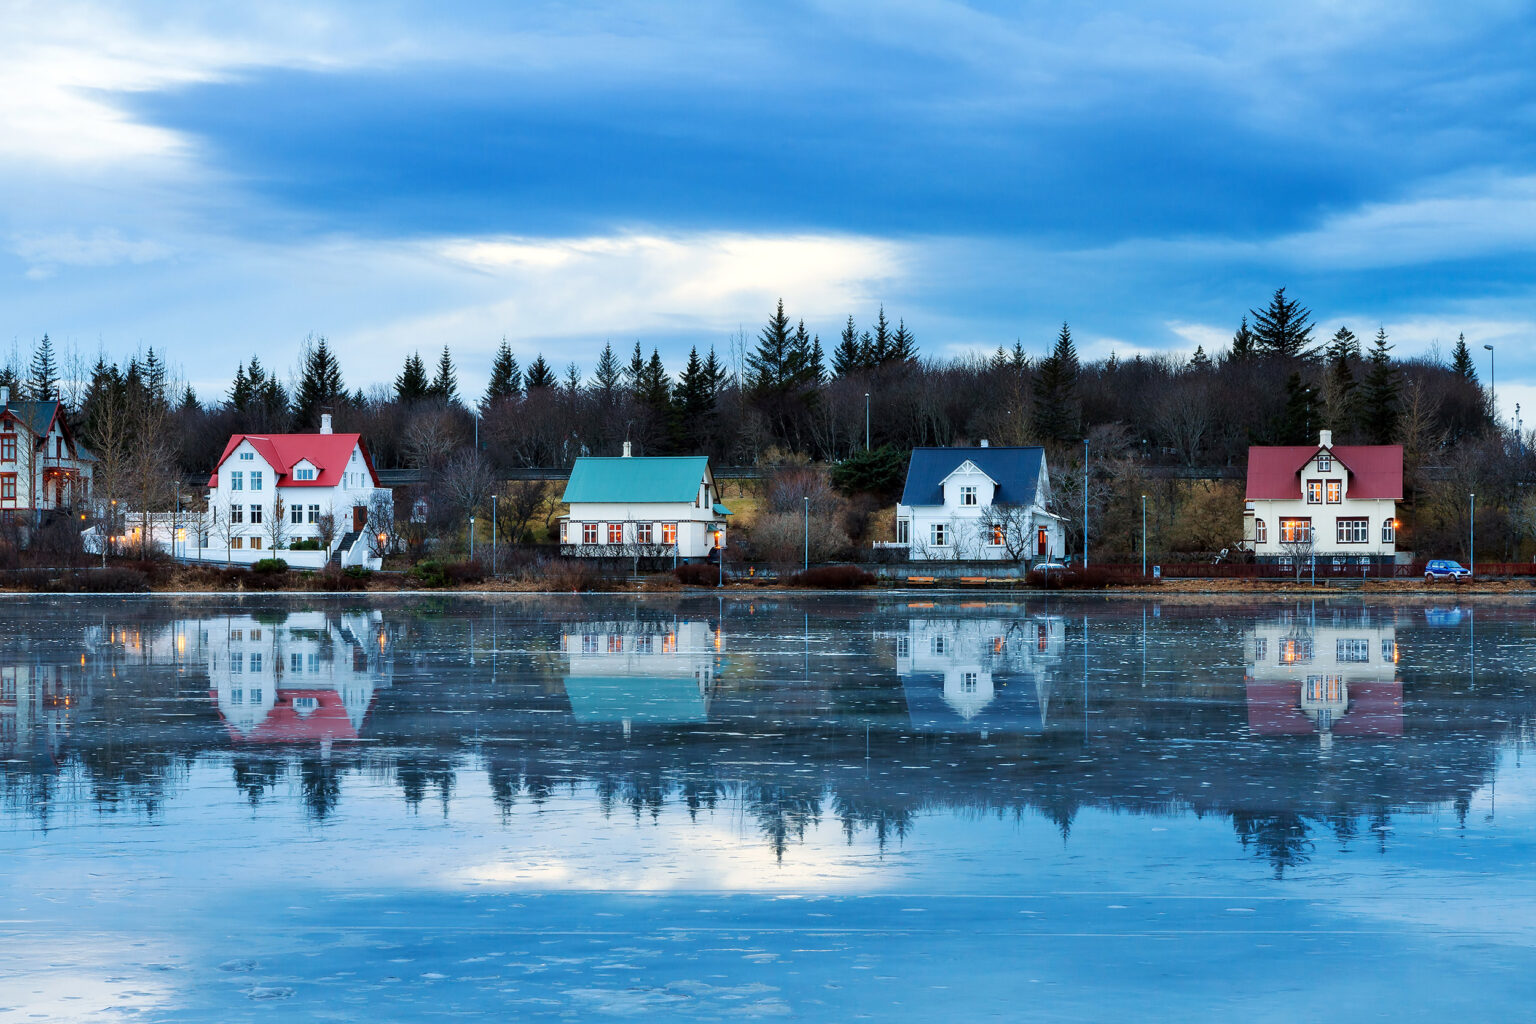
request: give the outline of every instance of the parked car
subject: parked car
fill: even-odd
[[[1432,582],[1438,579],[1449,579],[1453,581],[1458,581],[1470,578],[1471,574],[1469,570],[1456,561],[1450,560],[1431,560],[1425,565],[1425,582]]]
[[[1032,568],[1032,571],[1040,572],[1045,574],[1062,573],[1070,571],[1067,565],[1060,562],[1047,561],[1035,564]]]

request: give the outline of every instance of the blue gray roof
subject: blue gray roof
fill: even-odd
[[[943,505],[942,482],[966,461],[972,462],[998,484],[993,502],[1000,504],[1030,505],[1036,503],[1038,486],[1045,450],[1040,447],[967,447],[963,448],[916,448],[912,452],[901,504],[908,506]]]

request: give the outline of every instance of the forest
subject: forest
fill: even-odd
[[[200,396],[178,379],[166,353],[151,348],[121,361],[58,352],[45,334],[25,364],[15,356],[0,374],[14,397],[63,400],[79,438],[98,456],[97,496],[152,510],[200,490],[230,433],[309,431],[330,411],[339,431],[361,432],[379,469],[412,469],[424,492],[453,494],[442,530],[484,503],[511,470],[565,467],[582,454],[616,454],[627,439],[637,454],[706,453],[717,467],[755,467],[764,477],[764,512],[798,507],[808,488],[826,497],[817,507],[832,526],[819,550],[831,558],[879,538],[873,509],[895,502],[911,447],[927,445],[1045,445],[1059,511],[1073,524],[1071,544],[1080,547],[1083,501],[1089,504],[1091,543],[1102,558],[1139,558],[1142,494],[1147,496],[1150,550],[1201,557],[1234,545],[1240,532],[1243,470],[1249,445],[1309,443],[1325,427],[1339,444],[1403,444],[1407,470],[1400,547],[1441,556],[1466,555],[1470,495],[1475,492],[1479,557],[1509,561],[1529,557],[1536,532],[1536,500],[1529,491],[1528,439],[1497,419],[1464,335],[1449,350],[1398,359],[1388,331],[1319,326],[1305,306],[1281,289],[1240,316],[1229,345],[1218,351],[1082,361],[1067,322],[1048,342],[1000,344],[991,354],[925,356],[912,329],[880,310],[863,326],[850,314],[827,342],[779,302],[754,339],[741,334],[703,352],[694,347],[677,370],[637,343],[626,358],[607,344],[590,370],[571,362],[558,370],[541,352],[522,365],[505,339],[495,353],[484,394],[463,395],[449,346],[430,361],[413,351],[390,383],[351,387],[334,347],[321,335],[305,339],[298,367],[285,375],[254,355],[237,363],[225,394]],[[534,516],[526,516],[513,535],[527,534]]]

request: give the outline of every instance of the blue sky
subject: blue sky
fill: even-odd
[[[206,397],[223,390],[235,363],[253,352],[287,369],[306,334],[328,335],[354,385],[387,381],[407,351],[453,346],[467,389],[476,390],[503,335],[520,354],[589,364],[602,343],[656,345],[673,366],[693,343],[728,348],[735,332],[755,333],[777,297],[827,338],[850,312],[863,323],[881,303],[914,328],[926,353],[947,356],[1020,340],[1041,351],[1065,318],[1089,357],[1224,346],[1242,313],[1283,283],[1331,329],[1345,321],[1363,336],[1383,323],[1404,354],[1449,347],[1458,333],[1498,348],[1501,406],[1536,390],[1536,16],[1524,5],[1301,4],[1257,12],[1215,2],[1109,7],[913,2],[870,4],[562,5],[264,4],[254,11],[185,4],[10,4],[0,16],[0,324],[24,355],[44,331],[90,355],[162,348]]]

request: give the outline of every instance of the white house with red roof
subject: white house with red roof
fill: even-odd
[[[1334,446],[1330,430],[1321,430],[1318,445],[1250,447],[1249,452],[1243,544],[1259,561],[1294,566],[1297,560],[1316,558],[1318,571],[1358,571],[1360,567],[1396,560],[1396,504],[1403,497],[1403,450],[1401,446]]]
[[[376,569],[382,564],[377,544],[370,542],[382,517],[392,517],[392,492],[380,484],[363,441],[358,433],[334,433],[327,413],[317,434],[238,434],[231,437],[209,481],[204,560],[246,563],[277,556],[296,566],[319,567],[329,560]],[[304,550],[318,540],[323,544],[323,522],[328,515],[335,529],[328,548]]]

